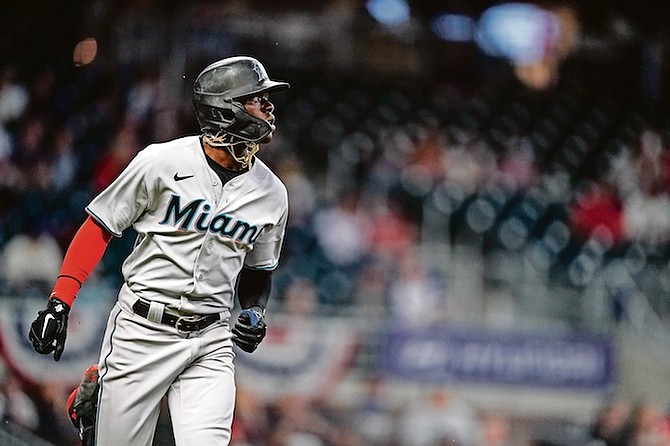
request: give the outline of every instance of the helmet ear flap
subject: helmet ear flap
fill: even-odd
[[[232,110],[214,107],[209,107],[209,112],[213,120],[217,121],[221,123],[227,123],[231,124],[235,121],[236,117],[235,113]]]

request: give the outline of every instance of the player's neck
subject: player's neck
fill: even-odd
[[[214,161],[218,164],[232,171],[237,171],[242,169],[242,165],[235,160],[227,150],[223,150],[214,148],[208,145],[203,143],[203,147],[206,154]]]

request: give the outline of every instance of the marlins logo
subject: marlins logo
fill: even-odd
[[[229,215],[222,213],[211,216],[210,214],[213,207],[206,203],[205,199],[196,199],[186,204],[182,209],[180,196],[173,194],[166,210],[165,217],[158,223],[164,225],[169,224],[173,224],[183,231],[187,231],[191,230],[191,224],[195,221],[195,230],[199,232],[210,232],[214,234],[218,234],[224,237],[232,239],[243,244],[252,245],[262,232],[259,227]]]
[[[253,68],[254,74],[255,72],[258,77],[258,81],[259,83],[263,81],[267,76],[266,74],[259,65],[254,65]]]

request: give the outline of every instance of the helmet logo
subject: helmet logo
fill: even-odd
[[[258,82],[260,82],[264,80],[265,76],[261,69],[262,68],[255,64],[253,68],[254,74],[255,72],[258,77]]]

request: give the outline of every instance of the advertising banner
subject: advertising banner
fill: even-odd
[[[398,329],[387,333],[381,337],[379,356],[380,372],[390,377],[427,382],[476,382],[496,384],[593,389],[605,389],[614,383],[614,354],[612,342],[605,338],[560,334],[516,333],[437,329],[419,331]]]

